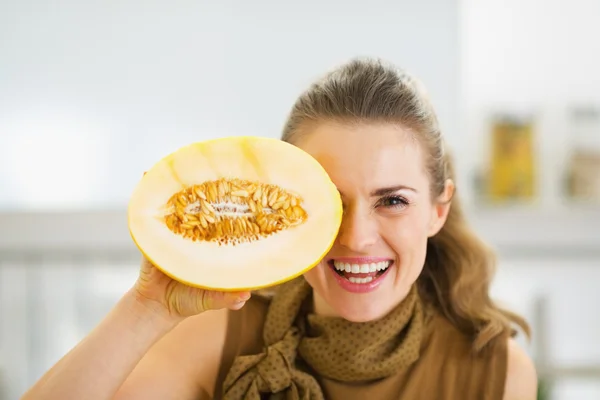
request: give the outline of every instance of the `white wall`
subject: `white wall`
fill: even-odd
[[[315,78],[338,63],[358,55],[380,56],[406,67],[425,80],[439,111],[443,126],[456,141],[458,133],[457,102],[458,78],[457,2],[445,0],[397,1],[373,0],[369,2],[336,0],[291,2],[271,1],[187,1],[178,3],[121,1],[109,3],[98,1],[50,3],[39,0],[0,2],[0,109],[0,209],[55,209],[123,207],[142,172],[166,153],[192,141],[228,135],[279,136],[283,121],[296,96]]]

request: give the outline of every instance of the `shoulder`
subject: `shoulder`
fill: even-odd
[[[195,383],[201,390],[206,391],[211,398],[220,392],[221,382],[235,357],[241,354],[249,354],[259,351],[262,347],[262,327],[269,303],[268,299],[259,294],[254,294],[240,310],[235,311],[224,309],[209,311],[187,319],[166,337],[161,353],[162,359],[178,359],[177,366],[172,366],[175,371],[181,371],[182,367],[186,368]]]
[[[228,315],[226,309],[206,312],[186,319],[179,324],[152,346],[136,366],[120,390],[120,398],[132,399],[153,397],[170,398],[174,397],[185,398],[212,395],[219,368],[227,327]]]
[[[507,350],[507,373],[504,391],[504,395],[503,400],[535,400],[537,395],[537,373],[533,361],[519,345],[515,340],[511,338],[508,343]]]
[[[431,320],[428,338],[425,342],[423,352],[424,360],[429,359],[425,364],[430,368],[432,364],[438,365],[438,373],[442,375],[442,382],[448,375],[449,389],[455,391],[458,397],[461,393],[467,393],[480,398],[489,398],[507,400],[536,400],[537,378],[533,363],[524,350],[508,335],[500,335],[491,340],[482,350],[475,351],[473,347],[473,338],[465,334],[458,329],[444,317],[438,314]]]

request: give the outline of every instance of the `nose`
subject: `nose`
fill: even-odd
[[[338,236],[338,243],[353,252],[360,253],[365,253],[373,245],[377,242],[378,234],[377,224],[373,217],[367,214],[359,212],[358,210],[353,211],[347,210],[343,217]]]

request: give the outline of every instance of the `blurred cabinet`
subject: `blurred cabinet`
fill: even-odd
[[[96,325],[125,291],[135,282],[139,265],[139,259],[104,259],[96,256],[71,258],[67,255],[59,257],[29,257],[25,255],[20,259],[0,260],[0,400],[16,399],[52,365],[66,353]]]

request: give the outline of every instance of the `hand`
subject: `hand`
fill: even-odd
[[[206,290],[188,286],[169,277],[149,262],[147,258],[143,257],[138,279],[134,287],[136,296],[141,302],[158,307],[167,312],[169,317],[180,319],[195,315],[205,311],[226,308],[233,310],[240,309],[250,297],[250,292],[227,292]]]

